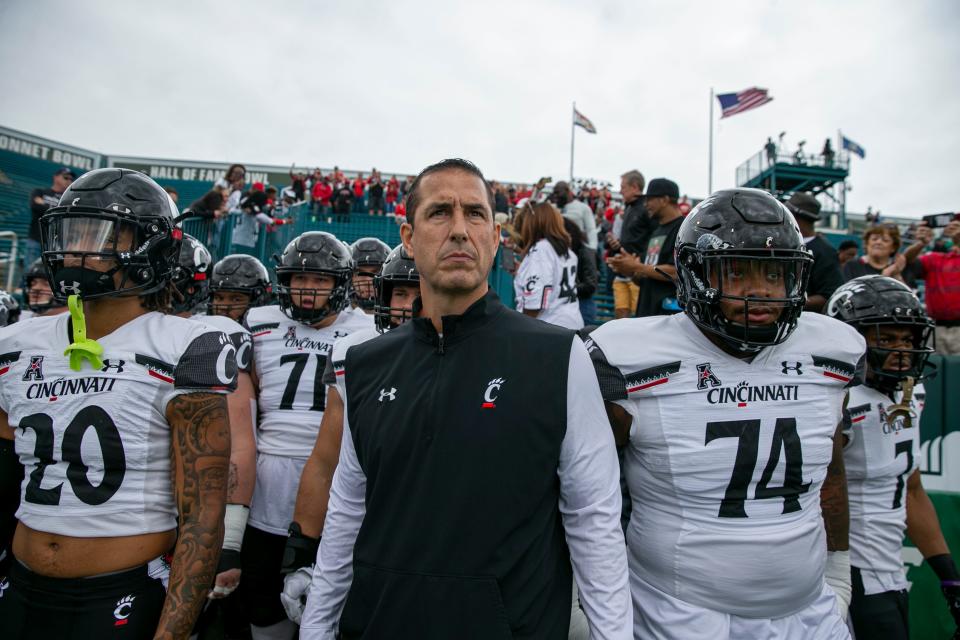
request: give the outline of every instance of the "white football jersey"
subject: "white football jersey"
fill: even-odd
[[[541,239],[531,247],[518,268],[514,281],[517,310],[521,312],[525,310],[539,310],[538,319],[553,324],[575,330],[582,328],[584,324],[580,311],[576,291],[577,256],[571,249],[563,256],[559,256],[547,239]]]
[[[896,402],[878,390],[863,385],[851,390],[847,408],[849,419],[844,457],[847,476],[850,514],[850,543],[851,565],[861,569],[866,595],[905,588],[907,584],[901,556],[906,520],[906,489],[908,477],[918,468],[920,453],[920,418],[925,392],[921,384],[914,387],[910,405],[911,416],[909,422],[900,414],[890,411],[890,407],[902,401],[902,391],[895,394]]]
[[[104,348],[102,368],[95,370],[85,360],[79,372],[72,370],[64,353],[69,344],[69,314],[31,319],[29,323],[13,325],[0,335],[0,405],[15,432],[15,449],[26,471],[17,517],[33,530],[77,537],[128,536],[175,529],[177,512],[171,480],[171,432],[165,414],[168,402],[176,395],[193,392],[227,393],[236,387],[235,347],[224,333],[188,319],[153,312],[144,314],[96,341]]]
[[[192,316],[193,320],[203,323],[217,330],[224,332],[232,341],[236,350],[236,358],[238,370],[242,372],[249,372],[253,358],[252,340],[249,330],[237,322],[226,316],[218,315],[207,315],[200,314]]]
[[[247,313],[246,324],[252,335],[254,354],[254,367],[259,383],[258,453],[307,459],[315,443],[326,401],[326,390],[322,377],[332,346],[337,339],[373,326],[373,317],[358,309],[344,309],[332,324],[319,330],[287,317],[277,305],[252,308]]]
[[[781,618],[804,608],[821,596],[827,548],[818,495],[832,457],[834,435],[840,421],[845,390],[862,376],[863,338],[845,323],[817,314],[802,314],[795,332],[782,344],[764,349],[750,362],[731,356],[713,344],[684,313],[676,315],[617,320],[597,328],[587,341],[605,399],[624,407],[633,418],[625,460],[625,474],[633,505],[627,536],[630,575],[671,596],[697,606],[749,618]]]
[[[335,342],[323,376],[323,383],[328,386],[337,387],[342,399],[345,390],[338,385],[342,379],[346,354],[349,348],[375,338],[382,335],[376,328],[370,328],[353,333],[346,337],[339,339]]]

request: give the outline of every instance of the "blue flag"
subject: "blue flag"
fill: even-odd
[[[865,158],[865,152],[864,148],[855,142],[844,136],[842,138],[842,148],[851,152],[852,153],[857,155],[863,159]]]

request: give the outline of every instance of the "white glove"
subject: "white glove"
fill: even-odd
[[[302,567],[296,571],[287,575],[284,580],[284,586],[280,596],[281,601],[289,619],[296,624],[300,624],[301,619],[312,582],[313,566]]]
[[[849,606],[852,595],[852,583],[849,551],[835,551],[828,552],[825,570],[825,580],[835,593],[837,600],[837,608],[842,618],[847,619]]]

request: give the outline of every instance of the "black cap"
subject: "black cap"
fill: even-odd
[[[76,179],[76,175],[73,170],[67,167],[64,167],[57,170],[53,175],[56,176],[61,175],[65,175],[71,177],[72,179]]]
[[[785,204],[788,209],[795,215],[812,221],[816,221],[820,220],[820,216],[821,204],[817,201],[815,197],[806,193],[794,192]]]
[[[677,183],[665,178],[655,178],[650,181],[647,187],[645,197],[652,197],[667,196],[674,200],[679,200],[679,189]]]

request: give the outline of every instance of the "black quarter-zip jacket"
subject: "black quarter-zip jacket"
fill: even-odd
[[[570,614],[571,568],[559,508],[558,462],[566,429],[568,364],[574,333],[506,309],[491,291],[460,316],[443,317],[440,335],[429,320],[418,318],[378,338],[350,348],[344,363],[349,432],[366,479],[366,513],[354,547],[354,576],[340,622],[341,637],[496,638],[567,638]]]

